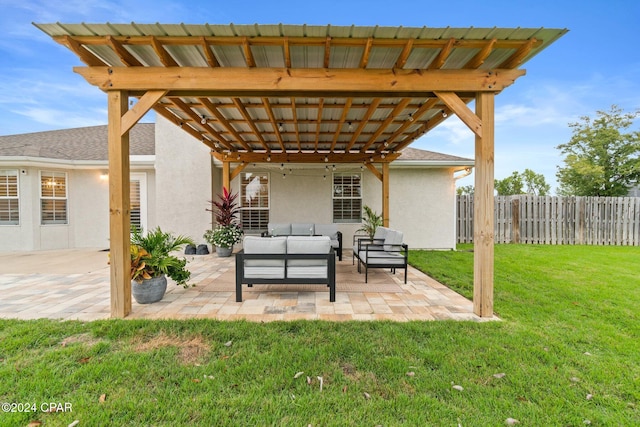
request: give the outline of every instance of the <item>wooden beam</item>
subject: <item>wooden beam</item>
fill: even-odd
[[[394,67],[397,68],[403,68],[406,63],[411,52],[413,47],[414,39],[410,39],[406,41],[406,42],[401,53],[398,58]]]
[[[353,101],[350,97],[346,102],[344,106],[343,111],[336,129],[332,143],[329,151],[333,151],[337,143],[339,137],[342,132],[342,128],[345,122]]]
[[[319,142],[320,136],[320,131],[322,122],[323,110],[324,100],[322,97],[319,102],[318,110],[317,114],[316,123],[316,130],[314,142],[316,152],[318,149]]]
[[[367,162],[387,163],[393,161],[399,157],[401,153],[394,153],[386,154],[383,159],[382,154],[369,152],[365,153],[344,153],[330,152],[332,153],[310,152],[278,153],[272,152],[268,153],[264,152],[237,152],[229,153],[211,152],[212,156],[224,163],[229,162],[242,163],[271,163],[275,164],[286,163],[327,163],[331,164],[340,163],[355,163],[360,164]]]
[[[123,44],[112,36],[108,35],[106,39],[112,48],[119,57],[122,62],[127,66],[132,66],[139,67],[143,64],[131,53],[125,48]]]
[[[500,68],[514,68],[520,65],[524,59],[537,44],[538,40],[535,38],[531,38],[528,42],[524,44],[509,58],[503,62],[500,66]]]
[[[231,181],[237,177],[245,168],[247,165],[247,163],[242,163],[240,164],[234,168],[230,175],[230,181]]]
[[[244,54],[246,63],[248,67],[256,67],[256,65],[254,57],[249,43],[249,39],[246,37],[244,37],[242,43],[243,52]]]
[[[215,105],[207,98],[199,98],[200,101],[210,114],[214,116],[221,125],[235,138],[238,143],[243,140],[242,136],[238,134],[238,133],[235,129],[222,114],[221,114],[216,105]]]
[[[280,129],[280,124],[276,122],[275,116],[269,100],[267,97],[262,97],[262,101],[265,111],[266,111],[275,134],[279,144],[282,151],[286,150]]]
[[[373,38],[369,37],[366,42],[361,59],[359,66],[360,68],[365,69],[368,63],[369,59],[369,58],[373,44]]]
[[[220,65],[217,59],[211,50],[210,44],[208,43],[206,38],[205,37],[201,37],[201,44],[207,60],[208,65],[212,68],[219,67]]]
[[[230,183],[231,179],[230,174],[230,162],[226,161],[223,164],[222,181],[223,179],[223,188],[225,188],[230,191]]]
[[[131,297],[130,260],[130,186],[129,141],[129,134],[122,131],[122,118],[128,107],[128,94],[124,91],[108,91],[108,147],[109,169],[109,207],[110,243],[110,294],[111,316],[115,318],[124,318],[131,312],[132,302]]]
[[[463,68],[468,69],[475,69],[481,66],[489,55],[491,54],[497,41],[498,40],[494,38],[487,43],[486,46],[481,49]]]
[[[268,151],[270,151],[270,147],[267,145],[262,136],[262,132],[258,129],[250,115],[240,99],[241,98],[233,98],[232,100],[238,110],[245,120],[247,125],[251,128],[254,134],[262,146]]]
[[[383,182],[383,175],[374,165],[370,163],[366,163],[365,165],[370,172],[379,180],[382,182]]]
[[[383,222],[383,227],[389,227],[390,215],[390,172],[389,163],[382,163],[382,200]]]
[[[361,151],[366,151],[376,140],[387,128],[395,119],[400,113],[402,113],[411,100],[409,99],[402,99],[398,104],[384,122],[379,126],[377,130],[369,139],[366,144],[362,147]],[[368,122],[371,123],[371,121]]]
[[[91,84],[105,90],[169,90],[184,95],[196,93],[200,96],[232,96],[325,97],[339,97],[350,96],[373,97],[395,96],[412,97],[430,97],[434,91],[469,92],[499,92],[510,85],[519,77],[525,74],[525,70],[437,70],[329,69],[245,68],[221,67],[216,68],[190,67],[74,67],[74,71],[80,74]]]
[[[456,38],[450,38],[446,43],[441,49],[437,57],[429,64],[428,69],[431,70],[436,70],[441,68],[444,63],[451,53],[454,46],[456,42]]]
[[[328,68],[330,67],[331,47],[331,37],[327,35],[326,39],[324,55],[324,68]]]
[[[369,108],[361,120],[358,127],[352,136],[351,140],[347,146],[346,151],[348,152],[353,146],[364,129],[368,122],[368,121],[376,110],[382,99],[377,98],[370,104]]]
[[[478,137],[482,138],[483,129],[481,121],[458,95],[452,92],[435,92],[436,96],[444,102],[463,122]]]
[[[476,111],[482,123],[483,129],[482,136],[475,135],[475,179],[474,202],[474,292],[473,297],[474,313],[481,317],[493,317],[494,257],[494,94],[478,93],[476,99]]]
[[[160,59],[163,64],[167,67],[175,67],[179,65],[164,47],[162,43],[156,38],[158,37],[150,37],[152,47]]]
[[[127,111],[122,118],[122,122],[121,131],[123,135],[129,131],[137,122],[159,102],[166,93],[166,91],[161,90],[147,91],[131,109]]]
[[[207,124],[202,124],[199,122],[203,119],[185,102],[177,97],[171,100],[176,106],[190,117],[192,121],[202,127],[204,133],[209,133],[221,143],[230,149],[234,147],[224,137],[211,126]],[[201,135],[201,141],[215,150],[214,144],[204,138],[204,135]],[[241,139],[239,142],[245,149],[250,150],[252,149],[243,141]]]
[[[103,66],[108,65],[99,58],[89,51],[80,43],[71,36],[66,35],[61,39],[61,43],[66,46],[80,58],[83,62],[89,66]]]
[[[170,121],[197,140],[201,141],[206,145],[213,150],[219,151],[211,141],[207,140],[200,131],[198,131],[192,127],[189,123],[184,121],[175,115],[164,106],[157,104],[153,107],[156,112]],[[232,145],[228,145],[228,149],[232,149]]]

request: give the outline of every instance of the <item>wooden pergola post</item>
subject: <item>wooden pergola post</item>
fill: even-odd
[[[389,163],[385,161],[382,165],[382,199],[383,227],[389,227],[390,213],[390,205],[389,200],[390,192],[389,177],[390,179],[389,170]]]
[[[130,254],[130,175],[129,152],[129,131],[123,129],[123,118],[128,108],[128,91],[108,91],[108,148],[109,170],[109,210],[110,232],[110,285],[111,317],[126,317],[132,310],[130,270],[131,263]]]
[[[477,93],[476,98],[476,113],[479,119],[482,131],[480,135],[476,134],[475,141],[475,179],[474,202],[474,294],[473,299],[474,313],[481,317],[493,317],[494,247],[494,101],[495,95],[491,93]]]

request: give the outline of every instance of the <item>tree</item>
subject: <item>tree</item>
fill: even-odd
[[[473,185],[465,185],[467,186],[462,186],[457,188],[457,195],[474,195],[474,191],[475,189]]]
[[[568,124],[573,130],[573,134],[569,142],[558,146],[564,156],[565,167],[558,167],[557,177],[560,185],[558,194],[582,196],[608,196],[617,197],[626,195],[629,189],[640,177],[640,132],[636,131],[625,133],[620,132],[631,126],[635,118],[640,115],[640,110],[630,113],[625,113],[614,104],[609,112],[597,111],[597,118],[593,120],[587,116],[581,117],[581,121]]]
[[[547,195],[550,190],[550,186],[546,182],[544,175],[535,173],[532,169],[526,169],[522,174],[516,171],[510,176],[501,180],[495,180],[495,188],[499,196],[500,195],[505,195],[528,194],[542,196]]]

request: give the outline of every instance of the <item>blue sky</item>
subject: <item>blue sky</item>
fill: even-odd
[[[626,111],[640,110],[640,49],[636,46],[640,36],[640,4],[637,0],[529,1],[510,0],[478,1],[345,1],[260,1],[80,0],[0,0],[0,135],[25,133],[107,123],[106,96],[72,72],[72,67],[82,65],[75,55],[53,41],[30,23],[133,22],[243,24],[272,24],[355,25],[455,27],[528,27],[567,28],[570,32],[523,66],[528,73],[496,98],[496,135],[495,176],[500,179],[527,168],[543,174],[554,189],[556,168],[562,161],[556,146],[569,140],[571,133],[568,124],[586,115],[594,117],[597,110],[609,110],[614,103]],[[473,158],[474,142],[472,133],[455,117],[451,117],[438,128],[414,143],[413,147]],[[460,181],[460,185],[473,184],[470,176]]]

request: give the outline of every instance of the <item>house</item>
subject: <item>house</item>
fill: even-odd
[[[87,247],[107,248],[109,244],[108,170],[107,157],[107,126],[90,127],[18,135],[0,136],[0,250],[36,250]],[[146,229],[160,225],[163,229],[190,236],[200,242],[205,230],[212,227],[209,201],[222,190],[222,163],[211,156],[209,148],[159,115],[155,124],[139,123],[131,130],[131,222]],[[231,181],[231,189],[240,194],[241,221],[248,235],[266,230],[268,222],[296,222],[337,223],[347,246],[360,226],[362,206],[367,205],[381,213],[382,199],[382,184],[373,171],[362,164],[279,164],[258,163],[249,165]],[[455,247],[455,173],[473,166],[473,160],[412,148],[405,148],[400,157],[390,164],[390,226],[403,231],[410,248],[434,248],[451,249]]]

